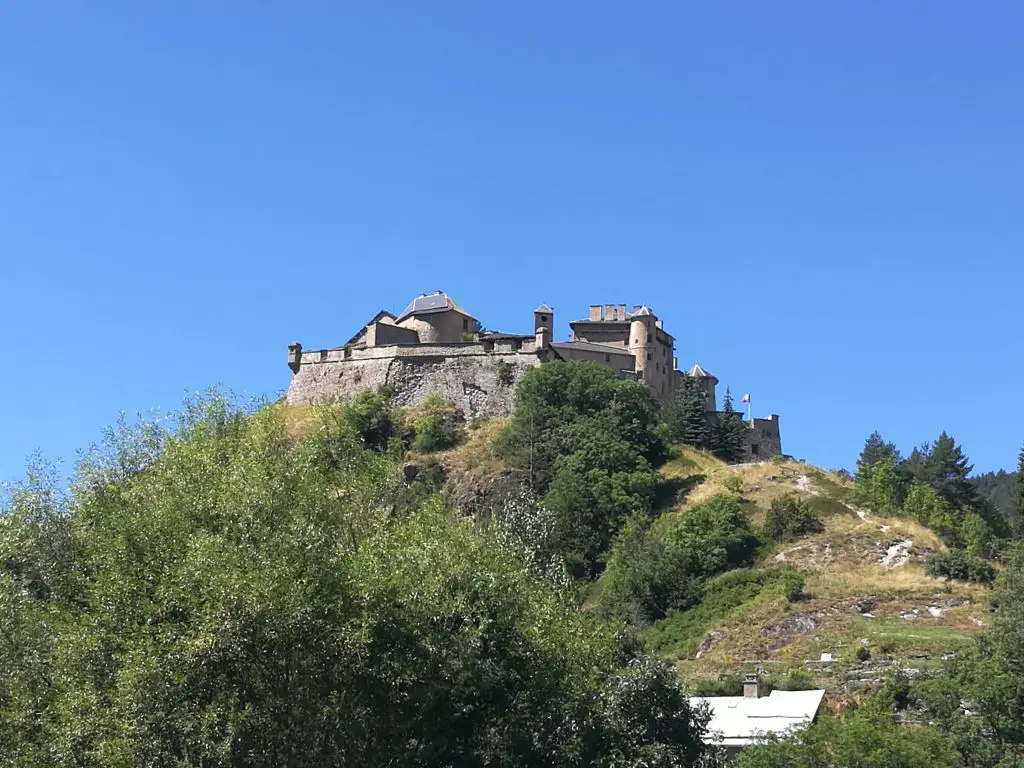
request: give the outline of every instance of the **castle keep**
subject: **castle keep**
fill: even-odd
[[[671,397],[683,375],[699,379],[710,419],[717,416],[716,378],[698,365],[682,372],[677,366],[673,336],[664,329],[662,321],[646,306],[590,305],[586,318],[570,322],[570,340],[554,342],[554,310],[543,303],[533,311],[533,333],[512,334],[484,330],[478,320],[441,291],[416,297],[398,317],[382,309],[341,347],[309,351],[296,341],[288,345],[288,365],[293,374],[286,396],[290,405],[335,402],[383,385],[390,387],[399,405],[416,405],[433,393],[458,406],[467,417],[510,415],[516,383],[528,369],[552,360],[583,360],[610,368],[616,375],[643,382],[660,401]],[[747,451],[752,460],[782,453],[778,415],[747,422]]]

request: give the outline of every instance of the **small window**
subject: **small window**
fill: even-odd
[[[648,352],[646,358],[648,360],[652,360],[652,353],[650,352]]]
[[[754,456],[758,456],[759,454],[759,445],[755,444],[751,444],[751,455]]]
[[[610,358],[610,354],[606,354],[605,357],[605,361],[606,363],[610,363],[611,359]]]
[[[650,343],[653,341],[653,336],[650,334],[648,334],[647,337],[647,342]]]
[[[469,329],[469,319],[464,317],[463,320],[463,327],[464,331],[468,331]]]
[[[546,323],[548,319],[546,315],[541,315],[540,320],[542,321],[540,322]]]

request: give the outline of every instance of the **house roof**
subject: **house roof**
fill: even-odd
[[[754,742],[759,736],[771,733],[782,735],[811,724],[816,715],[825,692],[821,689],[802,691],[789,691],[773,690],[769,696],[759,697],[690,697],[691,707],[703,702],[708,705],[711,715],[708,730],[715,742],[728,746],[742,746]]]
[[[709,378],[713,379],[717,382],[717,377],[703,369],[699,364],[695,363],[689,371],[689,375],[696,378]]]
[[[599,343],[583,341],[554,342],[551,346],[558,348],[578,349],[588,351],[599,352],[607,354],[615,354],[634,357],[633,353],[623,348]]]
[[[536,313],[553,313],[554,310],[545,303],[541,303],[534,311]]]
[[[654,316],[654,313],[646,306],[641,306],[639,309],[631,314],[632,317],[645,316]]]
[[[394,321],[396,319],[394,315],[388,311],[384,310],[380,310],[372,319],[362,326],[358,332],[346,342],[346,345],[355,344],[360,337],[366,332],[366,327],[375,323],[386,317]]]
[[[412,300],[398,318],[399,322],[409,316],[437,313],[453,310],[472,318],[477,319],[458,305],[445,293],[440,291],[430,294],[422,294]]]

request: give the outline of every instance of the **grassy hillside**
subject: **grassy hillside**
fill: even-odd
[[[759,529],[773,499],[791,494],[805,501],[820,519],[824,529],[787,543],[761,546],[751,569],[726,573],[712,581],[700,606],[674,613],[639,632],[648,647],[675,664],[683,677],[710,690],[729,690],[743,671],[762,668],[778,686],[823,685],[836,695],[872,683],[894,664],[909,668],[931,668],[967,645],[988,623],[988,591],[981,586],[932,578],[925,574],[924,559],[946,549],[934,532],[910,520],[870,515],[850,502],[853,485],[848,477],[795,461],[779,460],[729,466],[704,452],[674,446],[670,460],[659,469],[657,515],[685,516],[690,508],[716,496],[729,493],[741,495],[751,524]],[[406,464],[435,470],[448,504],[467,515],[478,514],[522,479],[494,453],[494,440],[506,421],[489,419],[467,426],[459,446],[442,452],[408,452]],[[804,573],[803,595],[790,601],[774,568]],[[289,427],[300,435],[314,422],[311,409],[287,409]],[[603,584],[600,578],[587,589],[581,602],[584,610],[599,606]],[[831,654],[832,662],[822,661],[822,654]]]
[[[675,504],[662,514],[685,514],[688,507],[733,488],[747,501],[752,523],[761,524],[771,499],[791,493],[805,500],[820,514],[824,530],[790,543],[771,546],[758,552],[757,568],[788,566],[806,573],[803,599],[792,602],[768,589],[739,603],[725,598],[716,608],[705,606],[666,618],[645,632],[659,653],[675,661],[685,678],[708,680],[751,667],[761,667],[782,679],[800,678],[839,691],[876,678],[887,666],[928,667],[965,646],[987,623],[987,599],[985,587],[927,577],[923,561],[930,554],[946,550],[935,533],[910,520],[872,516],[850,504],[851,482],[843,476],[793,461],[775,461],[729,467],[705,454],[684,448],[661,471],[665,482],[682,489]],[[833,662],[821,662],[822,654],[831,654]]]

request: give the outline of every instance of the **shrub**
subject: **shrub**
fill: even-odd
[[[926,566],[926,572],[930,577],[986,584],[991,584],[995,577],[995,570],[989,563],[962,550],[955,550],[947,554],[936,554],[930,557]]]
[[[495,363],[496,375],[500,383],[506,387],[511,386],[514,382],[514,373],[515,369],[513,365],[499,358]]]
[[[732,493],[739,493],[742,487],[742,479],[737,475],[729,474],[723,482],[724,487]]]
[[[391,403],[392,392],[384,386],[376,390],[360,392],[352,402],[342,407],[341,417],[355,432],[367,448],[381,453],[385,452],[390,441],[399,436],[398,417]]]
[[[774,542],[780,542],[791,541],[805,534],[823,530],[821,522],[807,503],[792,495],[786,495],[772,500],[764,522],[764,534],[767,539]]]
[[[429,395],[421,405],[418,416],[413,420],[413,447],[416,451],[423,452],[443,450],[454,447],[460,440],[462,432],[462,414],[455,406],[444,402],[438,395]]]
[[[866,646],[860,645],[857,649],[855,653],[855,657],[858,661],[863,662],[870,660],[871,656],[870,650]]]

